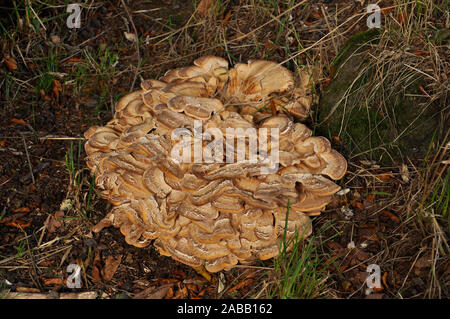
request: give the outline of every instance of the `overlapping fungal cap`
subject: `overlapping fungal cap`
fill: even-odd
[[[308,216],[318,214],[327,204],[340,187],[331,180],[339,180],[345,174],[347,164],[344,158],[332,148],[327,138],[312,136],[311,130],[294,120],[306,117],[313,99],[310,94],[311,78],[302,71],[297,82],[290,71],[273,62],[257,60],[229,69],[227,61],[219,57],[208,56],[195,60],[194,65],[169,71],[160,80],[147,80],[142,83],[142,89],[127,95],[119,100],[114,118],[103,127],[92,127],[85,133],[86,141],[87,164],[96,178],[96,184],[101,195],[115,206],[104,219],[93,228],[96,232],[107,226],[119,227],[127,243],[142,248],[153,242],[161,253],[193,267],[204,266],[211,272],[230,269],[238,263],[250,263],[257,259],[266,259],[276,256],[284,233],[289,237],[297,231],[305,236],[312,232]],[[235,135],[230,143],[227,128],[244,129],[277,128],[279,132],[278,141],[279,169],[271,173],[262,173],[264,155],[255,150],[249,139],[245,141],[245,161],[227,163],[224,158],[226,145],[234,142]],[[210,141],[196,140],[196,131],[200,128],[203,133],[213,129],[223,135],[223,156],[212,161],[192,161],[182,162],[172,157],[174,148],[198,143],[204,151],[210,142],[218,140],[217,135],[211,134]],[[190,139],[185,140],[175,139],[173,133],[181,127]],[[251,155],[258,160],[250,162]],[[267,152],[272,151],[270,142]]]

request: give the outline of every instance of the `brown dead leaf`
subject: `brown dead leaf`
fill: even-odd
[[[392,221],[396,223],[400,223],[400,218],[396,216],[396,215],[389,211],[385,210],[384,210],[380,212],[380,214],[385,216],[392,220]]]
[[[394,174],[391,172],[387,172],[382,174],[377,175],[378,178],[384,181],[388,180],[394,177]]]
[[[171,288],[172,297],[173,295],[172,283],[158,287],[151,287],[144,290],[140,292],[133,297],[133,299],[162,299],[168,295]]]
[[[222,22],[222,26],[226,26],[228,23],[232,15],[231,11],[228,11],[223,21]]]
[[[20,207],[22,208],[18,208],[13,211],[15,213],[29,213],[31,211],[30,208],[26,207]]]
[[[50,279],[42,278],[44,285],[49,286],[61,286],[63,285],[63,281],[62,278],[48,278]]]
[[[187,289],[190,291],[192,291],[190,292],[194,294],[197,293],[199,290],[199,286],[192,283],[187,283],[189,284],[186,284]]]
[[[180,278],[182,280],[186,278],[186,273],[181,269],[175,269],[173,272],[173,274]]]
[[[15,227],[19,229],[24,229],[30,226],[30,223],[25,222],[20,220],[16,220],[13,222],[9,222],[5,225]]]
[[[420,56],[426,56],[430,55],[430,52],[428,51],[423,50],[419,49],[417,49],[413,52],[417,55]]]
[[[375,194],[369,194],[366,196],[366,200],[370,203],[373,203],[375,198]]]
[[[105,281],[108,281],[112,279],[120,264],[122,259],[122,255],[117,256],[119,257],[108,256],[105,262],[104,272],[104,276],[103,277]]]
[[[354,248],[354,256],[358,261],[363,262],[368,260],[372,255],[358,248]]]
[[[17,63],[14,57],[8,57],[10,56],[6,57],[5,56],[4,62],[9,71],[15,71],[17,68]]]
[[[100,255],[98,251],[96,251],[95,254],[93,263],[92,268],[91,274],[95,282],[101,282],[101,277],[100,272],[101,268]]]
[[[10,121],[10,122],[21,125],[25,126],[28,124],[22,119],[12,118]]]
[[[430,256],[426,255],[421,257],[420,257],[415,264],[414,267],[417,268],[421,269],[422,268],[427,268],[431,266],[432,262]]]
[[[65,223],[63,222],[65,221],[61,220],[64,216],[64,211],[60,210],[58,211],[56,211],[53,216],[51,216],[48,222],[47,227],[47,228],[50,234],[54,232]]]
[[[354,202],[353,201],[352,206],[358,208],[360,210],[364,210],[364,206],[362,202],[359,200]]]
[[[179,281],[178,279],[168,278],[160,278],[156,280],[158,281],[158,282],[162,284],[171,284],[178,283]]]
[[[164,295],[164,299],[173,299],[174,295],[174,291],[172,287],[169,287],[165,296]]]
[[[310,16],[315,19],[319,19],[323,18],[323,15],[321,11],[317,10],[316,10],[312,12]]]
[[[59,96],[59,92],[63,91],[62,90],[62,86],[60,82],[61,81],[59,81],[55,79],[53,79],[53,88],[52,90],[56,98],[57,97]]]
[[[230,288],[227,292],[228,293],[233,293],[231,292],[244,288],[242,287],[247,287],[251,285],[254,281],[254,279],[247,279],[240,282],[234,286]]]

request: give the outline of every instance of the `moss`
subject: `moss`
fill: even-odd
[[[334,63],[336,70],[335,76],[321,96],[317,112],[317,129],[318,133],[331,136],[339,136],[349,157],[356,156],[360,159],[370,159],[386,164],[404,160],[405,156],[412,158],[424,158],[434,132],[440,126],[438,113],[432,105],[424,106],[427,99],[420,96],[420,86],[425,86],[424,79],[417,75],[415,79],[407,85],[402,83],[392,87],[390,83],[396,83],[395,74],[391,75],[377,90],[376,95],[384,95],[388,89],[393,94],[386,100],[380,96],[366,98],[367,93],[373,84],[375,74],[370,65],[367,55],[367,43],[376,41],[378,32],[368,31],[351,38],[341,51]],[[358,74],[362,75],[355,81]]]

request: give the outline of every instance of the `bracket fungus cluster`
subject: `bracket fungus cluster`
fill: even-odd
[[[102,127],[92,127],[85,133],[86,141],[87,164],[93,174],[101,196],[109,200],[114,206],[104,219],[93,228],[97,232],[108,225],[119,227],[127,243],[139,247],[144,247],[152,243],[161,253],[193,267],[203,266],[210,272],[228,270],[238,263],[247,264],[259,259],[265,260],[277,255],[283,235],[291,236],[297,231],[306,236],[312,232],[308,216],[318,214],[330,201],[332,195],[341,188],[331,180],[339,180],[346,172],[347,164],[343,156],[331,148],[330,143],[326,138],[312,136],[311,130],[297,121],[306,118],[314,97],[310,94],[312,84],[309,74],[301,71],[296,81],[290,71],[274,62],[259,60],[238,64],[229,70],[227,61],[219,57],[205,56],[194,61],[194,65],[169,71],[159,80],[145,80],[140,89],[121,98],[116,106],[114,118]],[[179,161],[173,158],[172,151],[181,141],[173,138],[173,131],[182,128],[193,136],[196,123],[200,123],[201,129],[216,128],[226,136],[228,128],[279,128],[278,144],[279,166],[275,172],[261,174],[263,152],[255,151],[249,141],[245,140],[246,150],[256,156],[257,162],[248,160],[231,162],[221,159],[212,161]],[[200,147],[206,148],[206,141],[200,141]]]

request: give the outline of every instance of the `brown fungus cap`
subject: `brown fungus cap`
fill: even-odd
[[[100,194],[115,206],[93,230],[99,232],[104,227],[112,226],[120,228],[126,242],[137,247],[144,247],[152,243],[164,255],[194,267],[203,266],[211,272],[231,269],[236,263],[249,264],[258,259],[267,259],[277,256],[281,238],[285,232],[289,238],[297,231],[305,236],[312,232],[309,216],[320,213],[340,187],[331,180],[339,180],[346,173],[347,163],[343,156],[334,150],[326,138],[312,136],[312,131],[303,124],[294,121],[306,117],[315,98],[311,93],[312,81],[309,73],[301,69],[298,79],[294,79],[293,73],[275,62],[258,60],[238,64],[229,70],[226,59],[207,55],[194,61],[194,65],[168,71],[162,78],[145,80],[141,85],[142,89],[122,97],[117,104],[114,118],[103,127],[93,126],[85,133],[86,141],[87,165],[96,177],[95,181]],[[233,137],[244,138],[247,130],[258,132],[258,128],[279,129],[279,170],[262,174],[262,157],[250,144],[250,139],[244,139],[247,161],[252,151],[258,161],[232,162],[199,162],[183,163],[171,157],[174,148],[185,145],[199,145],[205,152],[216,137],[213,133],[221,133],[227,146],[228,128],[244,129]],[[182,127],[190,138],[194,136],[195,121],[199,121],[203,132],[211,133],[209,141],[193,140],[186,142],[173,139],[173,131]],[[286,215],[288,202],[291,208]]]

